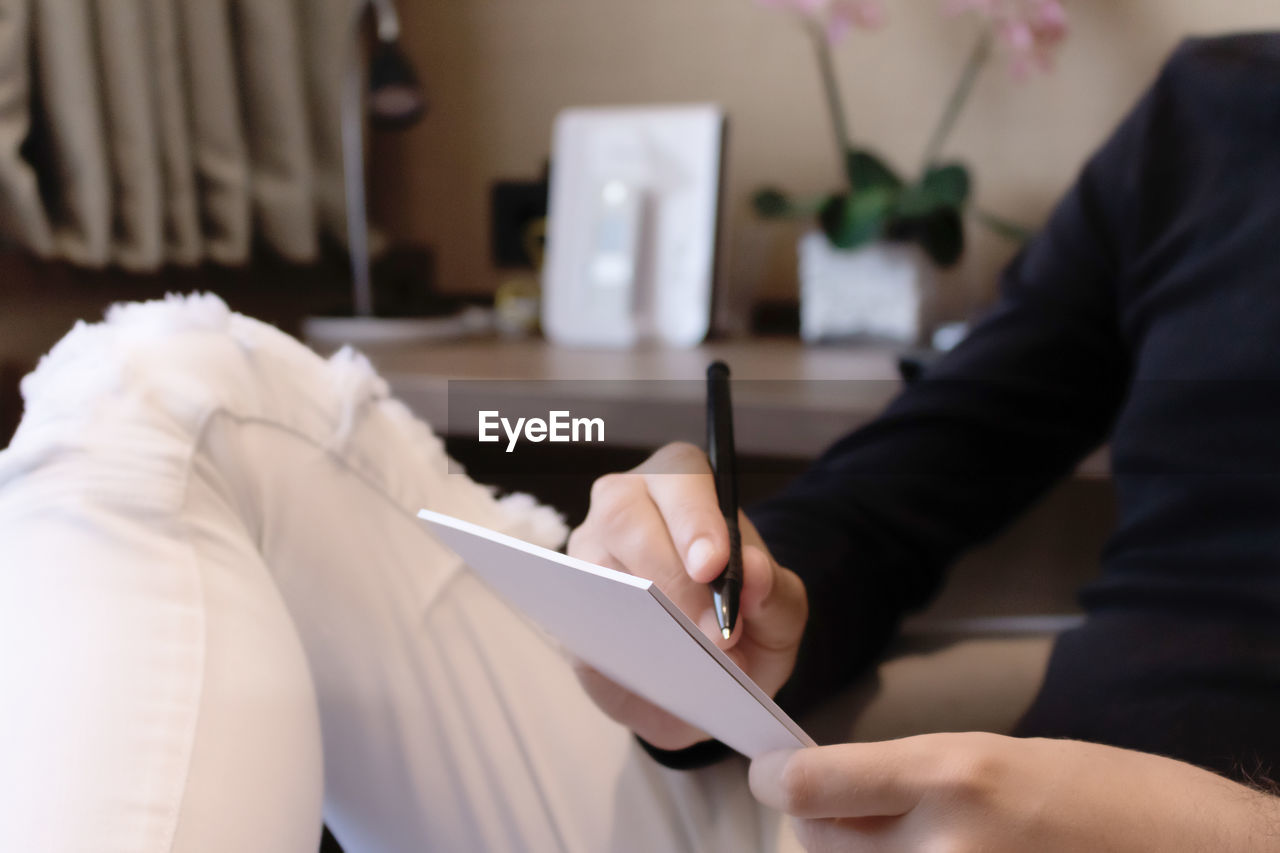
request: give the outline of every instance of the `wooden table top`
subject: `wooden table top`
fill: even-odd
[[[556,346],[542,339],[508,340],[490,338],[440,342],[362,346],[397,396],[445,435],[476,435],[475,409],[495,407],[518,416],[547,413],[551,407],[605,418],[610,442],[625,446],[652,447],[680,439],[702,443],[705,367],[715,359],[725,360],[733,372],[736,439],[740,453],[811,459],[839,437],[878,414],[902,387],[895,350],[884,346],[810,346],[792,338],[730,339],[685,349],[651,346],[632,349],[577,349]],[[1080,467],[1081,476],[1106,476],[1105,455],[1095,454]]]

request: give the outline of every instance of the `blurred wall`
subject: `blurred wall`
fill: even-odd
[[[752,191],[766,181],[807,193],[833,186],[839,177],[810,45],[786,15],[737,0],[402,0],[406,45],[422,73],[434,107],[425,122],[402,135],[380,134],[372,149],[373,214],[392,236],[435,246],[443,290],[489,292],[496,281],[489,260],[487,221],[488,186],[495,177],[535,177],[548,153],[553,116],[568,105],[716,100],[728,109],[731,125],[727,197],[730,286],[737,292],[784,298],[795,294],[795,227],[755,222],[747,206]],[[1054,74],[1016,84],[996,61],[987,68],[949,149],[975,168],[977,200],[985,209],[1039,224],[1085,159],[1138,97],[1174,45],[1186,34],[1280,27],[1280,4],[1264,0],[1065,0],[1073,27]],[[838,63],[855,137],[881,151],[900,168],[914,170],[927,137],[975,33],[973,20],[943,18],[940,0],[887,0],[892,20],[883,32],[855,35],[839,49]],[[1011,256],[1010,245],[972,226],[973,248],[957,277],[967,303],[990,294],[998,268]]]

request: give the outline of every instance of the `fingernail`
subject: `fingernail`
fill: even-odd
[[[696,539],[689,548],[687,554],[687,567],[690,572],[696,571],[704,567],[711,557],[714,550],[714,546],[710,539],[704,537]]]

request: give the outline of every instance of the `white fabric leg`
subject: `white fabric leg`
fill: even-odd
[[[322,787],[320,735],[312,684],[296,633],[260,559],[211,514],[191,519],[158,512],[147,501],[168,482],[140,482],[127,441],[119,441],[120,459],[74,454],[0,486],[0,851],[67,851],[211,853],[230,850],[315,851],[318,846]]]
[[[327,821],[350,851],[499,850],[758,850],[775,827],[760,813],[745,786],[745,765],[737,761],[694,775],[660,768],[639,750],[628,732],[605,718],[583,694],[567,664],[540,632],[498,599],[413,518],[417,505],[467,516],[477,511],[453,489],[424,490],[420,500],[403,506],[353,460],[371,452],[404,457],[406,479],[414,480],[412,448],[397,446],[394,426],[375,408],[356,426],[349,447],[337,454],[273,423],[217,418],[206,435],[219,471],[234,472],[232,490],[259,510],[262,548],[307,649],[317,689],[324,735]],[[440,484],[440,473],[426,468],[417,474],[423,484]]]
[[[325,363],[271,329],[228,314],[218,301],[191,299],[118,311],[109,324],[74,330],[25,386],[28,413],[0,471],[0,850],[206,851],[315,849],[322,782],[326,817],[350,852],[414,850],[772,850],[780,823],[750,799],[741,762],[687,774],[659,768],[590,704],[553,646],[489,592],[412,518],[420,506],[452,513],[541,542],[557,533],[532,509],[499,504],[463,476],[450,474],[438,440],[412,419],[359,360],[344,355]]]

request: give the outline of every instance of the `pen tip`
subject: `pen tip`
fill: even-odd
[[[726,640],[730,639],[731,633],[731,629],[727,627],[722,628],[722,634],[724,639]]]

